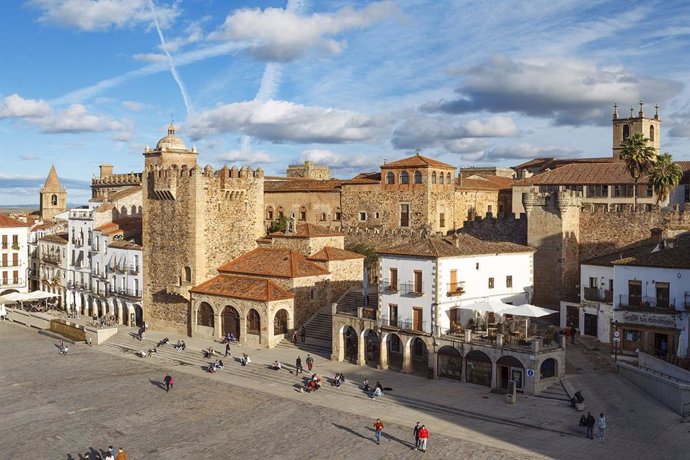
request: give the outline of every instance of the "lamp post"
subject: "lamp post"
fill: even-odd
[[[613,322],[614,330],[613,335],[614,357],[614,362],[617,362],[618,348],[620,341],[620,333],[618,329],[618,322],[617,320]]]

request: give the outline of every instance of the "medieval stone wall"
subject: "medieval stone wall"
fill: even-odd
[[[493,241],[506,241],[524,245],[527,245],[527,218],[525,214],[521,214],[519,218],[514,218],[512,213],[505,217],[497,217],[488,216],[484,218],[477,217],[472,221],[466,221],[463,225],[457,232],[470,235],[482,240]]]
[[[306,223],[324,226],[341,226],[336,214],[340,212],[340,190],[331,191],[316,191],[308,192],[304,191],[296,192],[289,191],[264,193],[264,225],[267,230],[271,223],[279,218],[279,210],[289,220],[293,214],[298,223]],[[301,220],[300,210],[305,210],[307,220]],[[271,211],[273,218],[270,217]]]
[[[471,221],[478,217],[483,218],[489,213],[495,216],[498,212],[499,206],[499,195],[498,191],[485,191],[478,190],[474,191],[455,191],[455,211],[454,220],[456,224],[456,228],[461,228],[467,221]]]

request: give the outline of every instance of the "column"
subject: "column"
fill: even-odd
[[[366,365],[366,342],[364,337],[361,332],[360,334],[357,334],[357,365],[362,366]]]
[[[117,319],[118,324],[122,325],[124,324],[123,319],[122,305],[118,302],[115,302],[115,307]]]
[[[219,314],[214,315],[214,329],[213,334],[214,338],[221,338],[222,328],[222,317],[221,313],[217,313]]]
[[[402,373],[412,373],[413,369],[413,362],[412,358],[411,345],[409,340],[408,343],[403,346],[402,369]]]
[[[380,343],[379,369],[384,370],[388,369],[388,351],[386,337],[382,335]]]
[[[246,345],[247,341],[247,333],[246,322],[247,324],[246,316],[242,315],[244,316],[240,316],[239,321],[240,336],[239,340],[241,344]]]
[[[492,358],[491,363],[491,374],[492,372],[491,379],[491,389],[493,389],[497,387],[497,366],[496,362]]]

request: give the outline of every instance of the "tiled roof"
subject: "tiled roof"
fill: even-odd
[[[328,246],[327,246],[322,249],[316,253],[312,255],[307,258],[308,260],[319,261],[341,260],[362,259],[366,257],[361,254],[346,250]]]
[[[682,246],[680,247],[667,248],[656,252],[649,252],[613,261],[613,265],[624,265],[650,267],[681,269],[690,269],[690,246]]]
[[[32,232],[38,232],[36,231],[46,230],[55,226],[59,225],[61,225],[56,222],[45,222],[43,223],[34,225],[31,229]]]
[[[95,228],[95,231],[100,231],[103,235],[110,236],[121,234],[126,234],[128,238],[140,239],[139,237],[142,231],[142,222],[140,217],[125,217],[114,221],[107,223]]]
[[[643,242],[638,242],[621,248],[616,251],[582,261],[581,264],[585,265],[606,266],[612,267],[614,261],[625,258],[637,256],[637,255],[651,252],[658,244],[657,242],[650,243],[648,240]]]
[[[445,257],[453,257],[486,254],[516,253],[523,252],[535,252],[533,248],[508,242],[484,241],[468,235],[461,234],[453,237],[444,238],[434,237],[408,243],[391,248],[378,251],[380,254],[393,255],[400,255],[424,257],[436,258]]]
[[[221,274],[191,289],[190,292],[211,295],[233,298],[255,300],[267,302],[271,301],[294,298],[294,293],[267,279],[253,278],[238,276],[231,276]]]
[[[44,192],[60,192],[64,191],[58,178],[54,165],[51,165],[51,168],[45,182],[43,189]]]
[[[292,234],[281,232],[275,232],[270,234],[271,237],[282,237],[307,238],[337,236],[344,236],[344,233],[324,227],[313,224],[303,223],[298,223],[297,226],[296,232]]]
[[[112,201],[118,200],[142,191],[141,185],[134,185],[125,188],[114,193],[109,196],[109,200]]]
[[[621,184],[633,184],[633,181],[627,169],[625,162],[620,161],[605,163],[573,163],[561,166],[555,169],[537,174],[529,178],[518,181],[514,185],[598,185]],[[639,184],[647,184],[647,176],[641,176]]]
[[[339,192],[338,187],[341,185],[342,181],[333,179],[329,180],[299,179],[291,180],[264,181],[264,193],[281,192],[321,191],[330,192]]]
[[[356,185],[377,184],[381,182],[381,172],[364,172],[366,173],[361,173],[349,180],[343,181],[341,185]]]
[[[17,227],[30,227],[30,224],[19,221],[3,214],[0,214],[0,228]]]
[[[60,233],[47,235],[39,239],[41,240],[38,241],[41,241],[59,244],[67,244],[68,242],[68,235],[65,231],[64,233]]]
[[[474,175],[460,180],[458,177],[456,188],[458,190],[506,190],[511,188],[514,182],[512,178],[497,176]]]
[[[118,240],[113,240],[108,247],[112,248],[132,250],[142,250],[142,246],[133,241],[132,241],[122,239]]]
[[[586,163],[590,162],[601,163],[616,161],[616,159],[612,157],[601,157],[579,158],[563,158],[559,159],[553,158],[537,158],[513,167],[514,170],[533,168],[538,167],[541,169],[553,169],[567,164],[578,163]]]
[[[433,167],[447,169],[456,169],[454,166],[417,154],[400,160],[387,163],[381,166],[382,169],[389,168],[398,168],[419,167],[424,168]]]
[[[287,248],[257,248],[219,267],[218,271],[222,273],[235,273],[247,275],[253,275],[286,278],[292,278],[316,276],[324,275],[329,273],[327,270],[308,260],[304,256],[298,252]]]

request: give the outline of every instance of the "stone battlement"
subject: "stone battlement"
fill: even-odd
[[[142,178],[142,173],[138,173],[130,172],[132,173],[118,174],[114,174],[103,177],[96,177],[92,178],[92,186],[105,185],[140,185]]]

